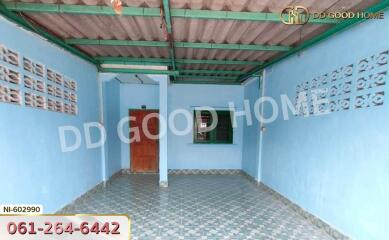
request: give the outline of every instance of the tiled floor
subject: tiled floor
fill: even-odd
[[[68,213],[128,213],[132,219],[132,239],[151,240],[163,239],[170,240],[186,239],[190,240],[213,239],[211,240],[224,239],[232,240],[251,239],[257,240],[266,239],[294,239],[299,240],[332,239],[329,235],[309,222],[269,193],[257,187],[243,176],[237,175],[181,175],[169,177],[169,189],[158,188],[158,175],[123,175],[113,180],[104,190],[98,191],[72,205]]]

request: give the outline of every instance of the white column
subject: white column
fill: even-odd
[[[159,181],[160,187],[168,187],[168,163],[167,165],[168,157],[167,149],[168,147],[168,142],[167,131],[163,132],[163,126],[167,126],[168,112],[168,84],[169,80],[167,75],[159,78],[160,79],[159,84],[159,105],[160,123],[159,130],[160,128],[159,149]]]
[[[106,117],[104,113],[105,112],[104,99],[104,83],[109,81],[113,79],[118,76],[118,74],[100,73],[98,73],[97,79],[98,83],[99,99],[99,106],[100,116],[99,120],[101,125],[105,128],[105,119]],[[108,162],[107,149],[107,141],[102,145],[101,150],[101,167],[102,179],[104,183],[104,184],[109,180],[108,171],[108,165],[107,160]]]
[[[266,126],[262,123],[259,123],[259,127],[258,142],[259,143],[258,150],[258,160],[257,181],[260,182],[261,182],[262,176],[262,160],[264,136],[266,130]],[[260,83],[261,88],[260,97],[264,97],[265,95],[265,86],[266,74],[266,70],[267,69],[263,70],[262,76],[260,78]],[[261,104],[261,115],[264,116],[264,104]]]

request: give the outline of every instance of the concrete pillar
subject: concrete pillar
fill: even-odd
[[[168,76],[164,76],[159,78],[160,79],[159,84],[159,105],[160,123],[159,130],[160,128],[159,149],[159,181],[160,187],[168,187],[168,165],[167,167],[168,155],[167,151],[168,145],[167,129],[168,109],[168,87],[169,81]]]
[[[105,117],[104,96],[104,83],[109,81],[113,79],[119,75],[117,74],[99,73],[97,77],[98,84],[99,90],[99,100],[100,114],[100,118],[99,120],[101,125],[105,127],[105,121],[106,115]],[[105,142],[101,148],[101,163],[102,179],[104,183],[104,185],[109,178],[108,173],[107,167],[108,169],[108,158],[107,145],[106,147],[107,142]]]
[[[260,123],[259,125],[258,142],[259,146],[258,147],[258,160],[257,181],[260,182],[261,182],[262,176],[262,160],[263,144],[265,135],[266,127],[263,123]],[[265,95],[265,87],[266,73],[266,69],[265,69],[262,74],[262,75],[259,80],[260,80],[260,96],[258,97],[264,97]],[[264,116],[264,104],[261,104],[261,115]]]

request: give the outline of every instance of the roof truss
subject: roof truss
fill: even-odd
[[[101,72],[132,73],[159,74],[165,74],[173,76],[176,83],[182,83],[239,84],[251,76],[255,76],[265,68],[280,61],[285,58],[326,39],[336,33],[364,20],[365,19],[351,19],[340,22],[329,19],[323,19],[319,20],[311,19],[309,23],[314,24],[330,24],[335,25],[325,32],[297,46],[267,45],[213,43],[197,42],[174,42],[174,32],[171,18],[204,19],[267,22],[281,23],[279,14],[259,12],[240,12],[182,9],[170,9],[169,0],[162,0],[163,18],[167,33],[167,41],[138,41],[111,39],[61,39],[52,35],[38,26],[33,25],[11,11],[34,13],[50,13],[57,14],[61,13],[72,14],[103,15],[116,15],[110,6],[69,5],[63,4],[52,4],[9,2],[2,4],[0,1],[0,13],[7,18],[15,22],[28,30],[36,32],[52,42],[74,54],[96,65]],[[281,56],[268,62],[207,59],[175,59],[175,48],[216,49],[284,52]],[[169,59],[159,58],[104,57],[92,57],[79,50],[71,45],[93,45],[116,46],[159,47],[169,49]],[[206,70],[182,69],[181,66],[190,64],[241,65],[253,65],[258,66],[247,73],[237,70]],[[123,7],[123,16],[155,17],[161,17],[161,8]],[[100,64],[154,65],[168,66],[170,70],[150,70],[101,68]],[[389,7],[389,0],[382,0],[377,4],[367,9],[366,12],[377,12],[382,11]],[[177,80],[184,79],[210,79],[213,81],[195,80]]]
[[[259,12],[241,12],[225,11],[203,10],[181,9],[171,9],[169,15],[174,18],[210,19],[219,20],[257,21],[264,22],[274,22],[281,23],[280,15],[275,13]],[[108,6],[77,5],[57,4],[29,3],[15,2],[8,2],[4,4],[9,10],[25,12],[48,13],[88,14],[91,15],[104,15],[113,16],[117,14]],[[158,17],[160,17],[160,8],[124,7],[123,7],[122,16]],[[329,18],[325,18],[323,19],[310,19],[309,23],[316,24],[335,24],[339,21]],[[169,7],[167,0],[163,0],[163,7],[166,14]]]
[[[263,51],[287,51],[291,50],[291,47],[278,45],[264,45],[242,44],[225,44],[209,43],[187,42],[174,42],[173,45],[176,48],[184,48],[207,49],[213,49],[236,50],[240,50]],[[112,46],[127,46],[150,47],[162,47],[169,48],[170,46],[169,42],[161,41],[143,41],[121,40],[91,39],[67,39],[64,41],[68,44],[79,45],[89,45]]]
[[[110,64],[118,64],[141,65],[149,65],[170,66],[171,64],[171,60],[162,58],[142,58],[120,57],[96,57],[95,59],[101,63]],[[251,61],[229,60],[221,60],[199,59],[175,59],[177,65],[194,64],[222,65],[260,65],[264,62],[256,61]]]

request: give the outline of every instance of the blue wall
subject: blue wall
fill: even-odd
[[[116,80],[112,80],[108,82],[104,82],[104,98],[104,123],[107,133],[107,140],[105,146],[105,150],[107,166],[106,170],[109,177],[121,169],[121,142],[118,135],[117,130],[117,126],[120,120],[120,82]]]
[[[120,84],[120,114],[121,118],[128,117],[129,109],[141,109],[141,105],[146,105],[147,109],[159,109],[159,85],[150,85],[128,84]],[[130,149],[128,144],[121,142],[121,165],[124,170],[130,168]],[[127,123],[123,131],[125,133],[129,132],[129,127]]]
[[[242,154],[243,118],[238,118],[238,128],[234,130],[234,145],[218,144],[193,144],[193,139],[192,132],[184,136],[177,136],[170,132],[168,136],[168,169],[241,169]],[[169,113],[179,108],[185,109],[192,113],[193,107],[200,106],[208,106],[225,109],[228,108],[228,102],[233,101],[238,111],[242,109],[244,90],[242,86],[204,85],[186,85],[172,84],[168,86],[168,109]],[[134,108],[139,109],[143,105],[147,105],[148,109],[159,109],[159,100],[158,85],[121,84],[121,99],[120,108],[122,118],[128,116],[128,109]],[[122,159],[122,168],[129,168],[129,157],[130,150],[128,144],[122,143],[122,151],[121,155]],[[185,118],[180,114],[175,120],[177,128],[182,130],[185,126]],[[223,91],[223,95],[217,94]]]
[[[77,81],[78,85],[78,100],[79,114],[75,116],[22,106],[0,103],[0,165],[2,169],[0,176],[0,186],[2,190],[0,194],[0,202],[4,204],[43,204],[45,213],[51,213],[59,209],[100,182],[102,178],[101,169],[101,158],[100,149],[86,150],[84,134],[81,148],[73,152],[61,153],[58,126],[71,125],[78,127],[82,131],[84,122],[99,122],[99,116],[97,72],[94,66],[54,46],[34,35],[21,29],[1,18],[0,23],[0,42],[8,47],[65,75]]]
[[[242,163],[242,152],[243,122],[241,116],[238,120],[238,128],[234,129],[233,135],[234,139],[233,145],[227,144],[193,144],[193,132],[183,136],[177,136],[169,131],[168,140],[168,152],[169,156],[168,161],[168,169],[241,169]],[[233,101],[237,110],[242,110],[244,90],[242,86],[214,85],[200,85],[174,84],[169,87],[168,106],[170,113],[176,109],[185,109],[192,113],[195,107],[208,106],[218,109],[228,109],[228,102]],[[187,124],[184,116],[180,115],[175,120],[177,129],[183,130]]]
[[[354,109],[353,104],[350,110],[332,113],[328,115],[305,118],[301,117],[293,117],[288,122],[281,118],[267,126],[264,142],[262,164],[262,181],[291,200],[355,239],[389,239],[388,223],[389,219],[389,147],[389,102],[387,91],[384,106],[359,109]],[[288,94],[290,98],[294,98],[297,84],[311,80],[316,77],[352,63],[357,64],[359,60],[389,49],[389,17],[384,20],[368,21],[342,33],[337,34],[330,39],[300,54],[289,58],[266,70],[266,95],[276,98],[279,102],[280,94]],[[351,78],[355,84],[357,74],[354,68],[354,74]],[[266,114],[270,114],[271,108],[265,107]],[[389,64],[380,70],[389,71]],[[388,91],[388,79],[384,88]]]
[[[258,180],[259,178],[259,146],[260,148],[259,135],[260,126],[259,122],[256,118],[253,110],[255,102],[259,99],[260,95],[259,79],[254,79],[256,80],[251,80],[248,84],[244,86],[244,99],[249,101],[250,105],[249,111],[251,112],[252,125],[247,125],[245,116],[243,118],[243,138],[242,161],[242,170],[243,170],[252,177]]]

